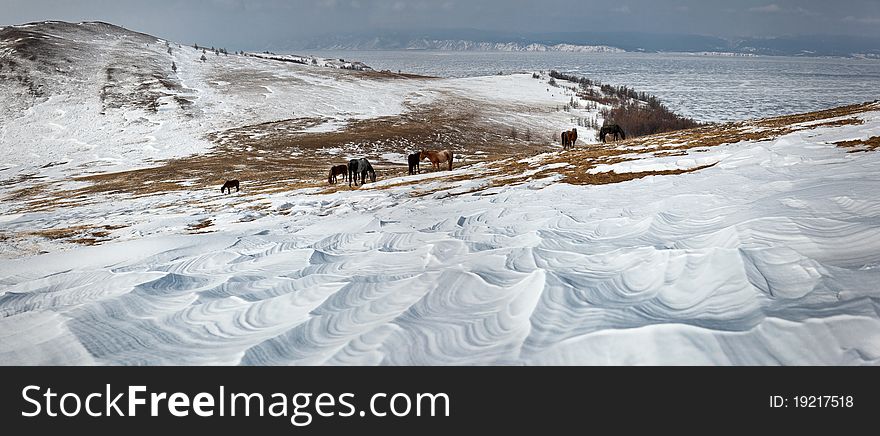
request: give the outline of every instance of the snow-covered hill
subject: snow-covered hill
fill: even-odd
[[[245,56],[208,55],[164,41],[100,24],[47,23],[0,29],[2,71],[3,98],[0,144],[8,151],[0,165],[0,364],[880,364],[880,125],[880,105],[874,103],[809,114],[715,126],[604,145],[593,144],[589,129],[579,128],[581,141],[574,150],[561,151],[552,134],[576,126],[578,117],[596,116],[597,107],[557,111],[574,97],[571,90],[530,74],[446,80],[340,70]],[[326,168],[356,155],[378,162],[379,181],[360,188],[326,184]],[[407,152],[433,146],[452,146],[458,156],[454,170],[407,175],[399,163]],[[219,184],[228,173],[242,179],[242,192],[220,195]]]
[[[88,161],[100,161],[109,166],[128,167],[150,160],[181,156],[204,151],[212,145],[203,138],[206,133],[244,125],[296,118],[323,118],[360,119],[397,114],[403,111],[407,95],[417,88],[407,83],[350,80],[348,76],[305,66],[281,65],[277,62],[245,56],[205,54],[207,60],[200,61],[203,51],[101,23],[41,23],[0,29],[0,97],[4,102],[0,115],[0,142],[16,151],[3,160],[8,166],[67,161],[69,166]]]

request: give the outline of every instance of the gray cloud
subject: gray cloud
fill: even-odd
[[[520,33],[560,31],[641,31],[649,33],[684,33],[720,36],[768,36],[810,34],[839,34],[880,37],[880,3],[875,0],[849,0],[830,2],[823,0],[674,0],[630,0],[615,5],[596,0],[442,0],[438,1],[412,0],[154,0],[150,2],[127,0],[0,0],[0,25],[52,19],[71,21],[100,20],[184,42],[198,42],[238,49],[257,49],[315,35],[367,31],[401,31],[451,29],[471,29]]]

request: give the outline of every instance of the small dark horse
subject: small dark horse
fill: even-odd
[[[354,159],[350,160],[348,165],[349,179],[349,185],[350,187],[353,180],[356,187],[358,184],[358,175],[360,175],[361,186],[365,183],[367,173],[370,174],[371,183],[376,181],[376,173],[367,159],[363,158],[360,159]]]
[[[239,180],[230,180],[225,182],[223,186],[221,188],[221,193],[224,193],[224,191],[229,191],[225,193],[231,193],[231,189],[234,187],[238,193],[240,189],[240,184]]]
[[[618,124],[614,124],[603,126],[600,130],[599,135],[601,142],[606,143],[606,135],[612,134],[615,141],[619,139],[623,140],[627,139],[623,130]]]
[[[416,174],[420,174],[420,154],[419,152],[410,154],[408,156],[409,174],[412,175]]]
[[[337,176],[341,175],[344,181],[345,180],[349,168],[345,165],[337,165],[330,168],[328,179],[328,183],[333,184],[337,183]]]

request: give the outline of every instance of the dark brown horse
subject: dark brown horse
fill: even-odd
[[[561,141],[563,149],[566,149],[574,146],[577,140],[577,130],[576,128],[569,131],[563,131],[561,135]]]
[[[225,182],[223,186],[221,188],[221,193],[224,193],[224,191],[229,191],[225,193],[231,193],[231,189],[234,187],[238,193],[240,189],[240,184],[239,180],[230,180]]]
[[[435,151],[430,150],[428,151],[420,151],[420,160],[424,160],[427,159],[431,161],[434,170],[436,171],[440,169],[440,164],[444,162],[448,162],[448,169],[451,171],[453,168],[453,161],[454,157],[453,153],[449,150]]]
[[[348,172],[348,168],[347,165],[338,165],[331,167],[328,177],[328,183],[333,184],[337,183],[337,176],[341,175],[344,181],[345,180]]]
[[[409,154],[408,157],[409,174],[412,175],[416,174],[420,174],[420,154],[418,151],[417,153]]]
[[[600,130],[599,135],[601,142],[606,143],[606,136],[610,134],[613,136],[613,140],[615,141],[619,139],[625,140],[626,138],[625,134],[623,130],[619,125],[616,124],[604,125]]]

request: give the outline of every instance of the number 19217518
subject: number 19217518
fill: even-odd
[[[837,395],[805,395],[783,396],[775,395],[770,397],[770,407],[775,408],[850,408],[854,407],[854,400],[853,396]]]

